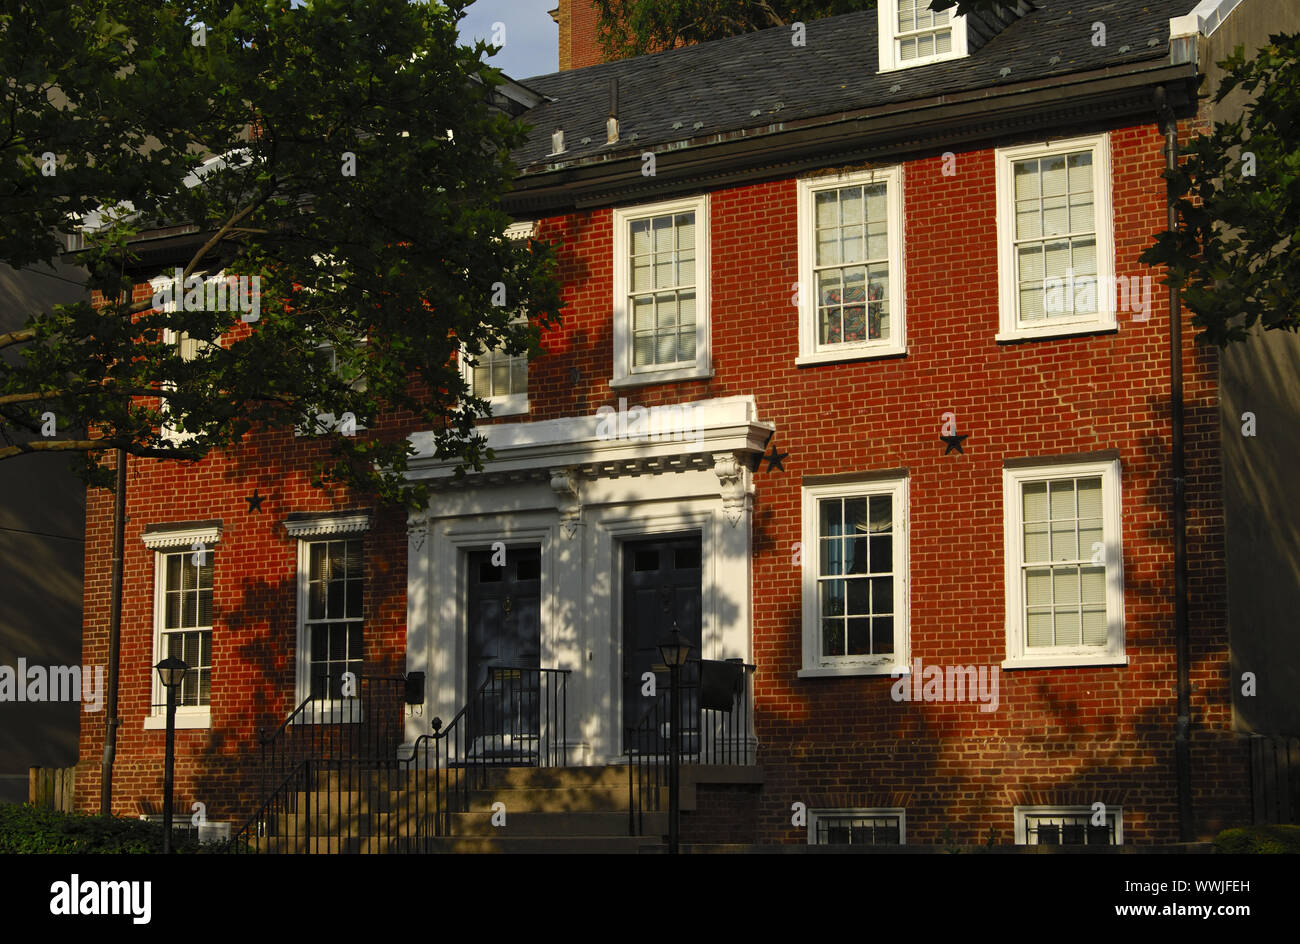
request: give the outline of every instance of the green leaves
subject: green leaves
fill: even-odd
[[[23,133],[0,160],[0,260],[19,265],[55,258],[59,248],[52,231],[76,232],[71,215],[119,205],[131,212],[90,234],[82,260],[109,302],[34,314],[21,358],[0,360],[0,431],[18,436],[44,408],[57,412],[61,428],[91,429],[138,454],[197,458],[266,426],[289,430],[316,413],[353,413],[366,428],[353,437],[319,430],[322,481],[347,480],[399,501],[421,500],[402,480],[410,431],[437,428],[443,455],[477,463],[476,413],[455,360],[461,344],[527,349],[561,307],[547,247],[512,244],[500,237],[512,220],[498,208],[515,175],[508,153],[522,141],[523,128],[489,105],[499,74],[455,39],[459,8],[394,0],[318,0],[297,9],[280,0],[139,3],[99,0],[82,6],[53,3],[53,16],[3,15],[0,66],[60,85],[72,105],[67,128],[42,95],[4,87]],[[229,307],[174,305],[163,311],[129,297],[130,288],[178,263],[190,274],[257,277],[261,317],[251,323]],[[140,235],[160,226],[173,233],[195,228],[184,260],[156,264],[137,257]],[[47,148],[61,154],[57,177],[41,178],[36,162]],[[193,23],[206,24],[204,45],[191,44]],[[113,22],[127,24],[126,45],[113,39]],[[164,419],[183,429],[185,437],[163,435]],[[504,284],[507,304],[493,305],[494,287]],[[371,425],[366,420],[396,415],[401,424]],[[344,153],[352,155],[356,173],[344,174]],[[11,400],[41,390],[39,403]],[[83,28],[104,16],[104,31]],[[64,69],[71,48],[77,66]],[[525,311],[531,324],[512,323]]]
[[[1240,46],[1220,65],[1228,71],[1214,97],[1221,104],[1233,90],[1249,94],[1242,117],[1216,123],[1212,131],[1185,144],[1178,172],[1169,176],[1179,220],[1176,230],[1160,233],[1141,258],[1144,263],[1167,266],[1167,282],[1180,288],[1202,342],[1223,346],[1246,339],[1257,324],[1268,330],[1300,329],[1300,310],[1296,287],[1300,282],[1300,120],[1300,35],[1276,35],[1249,61]]]

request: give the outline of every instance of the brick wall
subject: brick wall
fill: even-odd
[[[755,396],[760,418],[774,422],[786,469],[757,475],[753,575],[756,720],[766,781],[746,830],[762,841],[806,842],[805,832],[790,825],[791,806],[906,805],[908,842],[984,842],[989,831],[1009,843],[1014,805],[1033,802],[1122,804],[1126,843],[1177,840],[1173,762],[1175,697],[1168,429],[1167,304],[1157,284],[1149,322],[1122,315],[1118,333],[999,345],[993,151],[959,152],[956,176],[943,176],[938,157],[909,161],[904,172],[908,356],[797,368],[797,319],[790,288],[797,280],[796,183],[784,180],[716,191],[711,198],[713,379],[623,391],[642,406],[742,394]],[[800,476],[906,467],[910,470],[911,651],[928,664],[999,665],[1005,655],[1002,466],[1005,458],[1088,452],[1116,448],[1121,453],[1127,667],[1004,671],[998,712],[982,713],[976,704],[893,702],[889,677],[801,679],[800,571],[791,561],[800,534]],[[247,754],[255,725],[289,711],[294,659],[294,548],[281,523],[286,512],[355,506],[359,501],[310,489],[308,451],[284,434],[263,434],[237,455],[179,467],[132,460],[118,785],[119,808],[160,789],[162,732],[139,730],[149,691],[153,559],[138,537],[147,523],[217,517],[226,523],[216,559],[218,625],[214,635],[213,730],[178,734],[178,793],[227,803],[230,790],[217,769]],[[1193,709],[1193,779],[1201,833],[1248,816],[1247,766],[1230,730],[1215,356],[1195,347],[1189,322],[1185,332]],[[543,338],[547,354],[530,365],[530,421],[587,414],[619,397],[611,388],[612,211],[600,209],[543,221],[539,236],[555,242],[566,305],[564,324]],[[1146,276],[1136,257],[1164,223],[1161,139],[1154,125],[1112,132],[1116,276]],[[384,512],[368,536],[367,644],[385,666],[404,667],[405,557],[402,516]],[[86,661],[104,661],[111,524],[109,497],[92,493],[87,506]],[[82,736],[80,790],[98,791],[99,731],[93,720]],[[943,411],[955,412],[966,453],[944,455],[938,429]],[[728,815],[702,801],[694,821],[713,839]],[[253,486],[269,497],[260,515],[246,510]]]
[[[584,67],[607,61],[597,37],[597,16],[592,0],[558,0],[558,8],[551,13],[558,25],[559,71]]]

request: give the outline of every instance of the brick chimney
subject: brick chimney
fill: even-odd
[[[579,68],[607,61],[597,39],[597,16],[592,0],[558,0],[558,7],[548,12],[558,25],[559,71]]]

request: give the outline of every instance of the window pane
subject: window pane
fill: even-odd
[[[873,631],[873,654],[891,654],[895,651],[894,646],[894,622],[893,617],[877,617],[872,619]]]
[[[844,655],[844,625],[843,620],[835,619],[823,619],[822,623],[823,631],[823,639],[822,656],[839,656]]]
[[[871,637],[870,620],[866,618],[851,618],[847,621],[847,648],[846,655],[871,655]]]
[[[1052,616],[1050,612],[1031,612],[1027,614],[1027,634],[1028,646],[1032,647],[1041,646],[1049,646],[1053,644]]]

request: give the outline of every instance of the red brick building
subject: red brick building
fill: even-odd
[[[430,436],[414,428],[412,474],[435,485],[429,510],[414,517],[308,484],[312,448],[281,432],[254,435],[241,450],[183,467],[131,459],[115,810],[141,813],[161,795],[163,735],[152,666],[174,633],[192,666],[177,732],[177,802],[204,802],[208,819],[241,824],[257,811],[257,733],[313,697],[318,671],[413,677],[423,704],[405,715],[402,751],[463,707],[493,664],[565,671],[566,721],[549,738],[569,767],[625,763],[630,727],[643,724],[658,641],[674,619],[702,659],[749,663],[743,712],[700,722],[694,737],[723,745],[731,764],[700,770],[682,829],[698,841],[1015,842],[1167,843],[1178,839],[1168,294],[1137,257],[1166,222],[1164,126],[1170,107],[1182,140],[1196,124],[1197,45],[1214,25],[1187,0],[1081,6],[1046,0],[964,20],[930,13],[923,2],[881,0],[880,9],[527,80],[546,100],[524,116],[534,127],[510,207],[521,228],[556,246],[567,309],[531,364],[489,354],[471,380],[497,413],[483,424],[496,459],[462,482],[429,454]],[[1247,757],[1231,726],[1216,356],[1195,346],[1184,314],[1193,832],[1200,837],[1250,817]],[[105,660],[112,502],[94,492],[88,497],[85,663]],[[84,724],[79,805],[94,807],[103,728]],[[209,564],[185,566],[195,542],[212,549]]]

